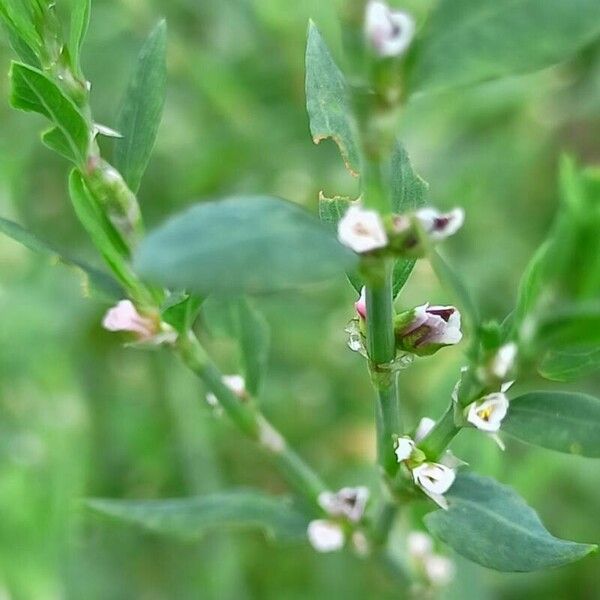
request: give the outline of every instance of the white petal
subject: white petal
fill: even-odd
[[[240,397],[245,395],[246,391],[245,386],[245,381],[243,377],[237,374],[231,375],[224,375],[222,378],[223,383],[235,394]]]
[[[463,225],[465,216],[463,208],[456,208],[447,213],[441,213],[435,209],[430,207],[426,207],[416,211],[415,215],[425,232],[432,241],[440,241],[456,233]]]
[[[338,224],[338,238],[341,243],[358,253],[368,252],[380,248],[385,247],[388,243],[388,238],[382,221],[380,216],[376,211],[364,209],[359,206],[351,206],[346,212]]]
[[[512,369],[517,355],[518,346],[513,342],[505,344],[499,348],[491,363],[491,372],[498,380],[504,380]]]
[[[496,392],[487,395],[483,397],[469,406],[467,414],[467,421],[482,431],[495,433],[500,429],[502,421],[506,416],[509,406],[509,402],[504,393]]]
[[[424,439],[428,433],[432,430],[436,423],[435,420],[428,417],[423,417],[420,421],[415,432],[414,437],[415,441],[418,443]]]
[[[102,324],[104,328],[110,331],[126,331],[136,333],[143,339],[152,337],[155,332],[155,326],[152,320],[144,317],[140,315],[133,303],[129,300],[121,300],[115,306],[108,310],[103,319]]]
[[[447,492],[454,482],[456,475],[454,470],[438,463],[423,463],[412,470],[414,480],[417,485],[427,493],[441,495]]]
[[[420,531],[411,531],[407,537],[407,546],[409,555],[413,558],[421,558],[431,553],[433,549],[433,539],[427,533]]]
[[[341,549],[344,544],[345,538],[343,530],[337,523],[326,520],[314,520],[309,523],[307,531],[309,541],[315,550],[319,552],[332,552]]]
[[[392,57],[401,55],[408,47],[414,35],[415,27],[413,19],[406,13],[399,11],[391,11],[385,3],[375,0],[371,0],[367,6],[365,20],[365,34],[367,39],[377,53],[383,57]]]
[[[447,585],[451,582],[455,574],[455,567],[453,561],[446,557],[435,554],[427,556],[424,560],[424,569],[427,577],[433,585],[439,587]]]
[[[409,459],[415,449],[415,442],[407,436],[398,438],[396,445],[395,452],[397,460],[399,463],[408,459]]]

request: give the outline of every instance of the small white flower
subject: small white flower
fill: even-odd
[[[309,541],[316,551],[324,553],[336,551],[343,547],[345,540],[345,535],[340,525],[331,521],[319,519],[311,521],[308,526],[307,533]]]
[[[424,439],[433,428],[436,424],[435,420],[428,417],[423,417],[420,421],[416,429],[414,436],[415,442],[419,443]]]
[[[385,247],[388,243],[388,238],[383,223],[379,214],[375,211],[362,208],[361,206],[356,205],[349,208],[338,224],[338,238],[341,243],[358,253],[365,253],[376,249]]]
[[[398,56],[405,52],[412,40],[415,30],[415,25],[411,16],[401,11],[393,11],[383,2],[376,0],[370,0],[366,8],[365,23],[365,35],[368,41],[379,56],[384,57],[393,57]]]
[[[416,447],[415,443],[409,436],[399,437],[396,443],[395,452],[397,460],[399,463],[409,459],[414,451]]]
[[[361,520],[363,516],[369,496],[369,489],[363,486],[353,488],[349,487],[342,488],[337,492],[324,492],[319,495],[318,501],[321,507],[332,517],[345,517],[353,522],[357,522]]]
[[[463,208],[456,208],[447,213],[441,213],[435,209],[430,207],[426,207],[416,211],[415,215],[424,231],[431,241],[438,242],[456,233],[463,225],[465,216]]]
[[[425,462],[414,468],[412,473],[415,484],[419,486],[425,494],[426,494],[440,506],[445,509],[449,506],[443,496],[450,488],[454,482],[456,476],[454,470],[441,464],[435,463]]]
[[[427,533],[420,531],[411,531],[407,537],[407,547],[409,556],[414,559],[422,559],[433,551],[433,539]]]
[[[361,289],[360,296],[358,300],[354,305],[356,311],[360,318],[365,319],[367,315],[366,296],[366,290],[364,286]]]
[[[423,564],[425,573],[427,578],[431,584],[437,587],[442,587],[449,584],[453,580],[455,573],[455,567],[453,561],[447,557],[436,554],[431,554],[424,557]]]
[[[222,383],[227,386],[232,392],[240,398],[242,399],[246,396],[245,381],[242,376],[235,374],[230,375],[222,375]],[[217,397],[210,391],[206,396],[206,401],[210,406],[215,408],[220,407]]]
[[[157,326],[153,320],[142,316],[130,300],[121,300],[115,306],[108,310],[103,319],[102,324],[104,328],[110,331],[125,331],[137,334],[140,340],[148,340],[154,336],[157,331]]]
[[[502,421],[508,412],[509,402],[505,394],[501,392],[494,392],[483,397],[469,406],[467,413],[467,421],[473,425],[479,430],[491,433],[495,433],[499,431]]]
[[[499,380],[504,380],[513,368],[517,354],[517,345],[513,342],[505,344],[499,348],[491,362],[490,369],[491,373]]]

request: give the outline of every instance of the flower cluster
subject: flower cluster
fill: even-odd
[[[447,509],[448,505],[444,495],[451,487],[456,477],[456,468],[461,462],[448,452],[442,458],[440,462],[429,462],[417,445],[429,432],[436,423],[432,420],[424,417],[419,424],[414,435],[414,440],[407,436],[399,437],[396,442],[395,451],[397,461],[405,466],[410,473],[414,483],[441,508]]]
[[[455,567],[453,561],[449,558],[440,554],[435,553],[433,539],[427,534],[421,531],[411,531],[407,537],[407,552],[412,568],[425,579],[430,586],[437,587],[442,587],[449,584],[455,576]]]
[[[456,233],[464,222],[464,211],[458,207],[447,213],[441,213],[430,207],[420,209],[411,214],[396,215],[384,220],[377,211],[364,208],[359,202],[355,202],[338,222],[338,238],[341,243],[359,254],[388,251],[396,255],[415,257],[423,255],[428,244],[435,244]]]
[[[307,532],[309,541],[315,550],[319,552],[331,552],[341,549],[346,541],[346,534],[349,524],[354,526],[362,520],[369,497],[369,488],[362,487],[345,487],[336,492],[329,491],[321,493],[318,499],[319,504],[329,518],[312,520],[309,524]],[[363,554],[368,551],[366,539],[359,531],[353,531],[352,536],[352,541],[355,548],[359,553]]]

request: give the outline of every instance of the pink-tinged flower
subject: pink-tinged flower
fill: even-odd
[[[366,291],[365,287],[362,287],[358,301],[354,305],[356,311],[360,318],[366,319],[367,315],[366,296]]]
[[[366,209],[359,205],[352,205],[346,212],[338,224],[338,238],[341,243],[357,253],[366,253],[387,246],[388,242],[388,238],[381,217],[377,211]]]
[[[425,304],[409,311],[396,316],[395,323],[395,333],[397,341],[404,349],[415,354],[422,355],[432,354],[442,347],[458,343],[462,338],[460,313],[454,306],[431,306]]]
[[[487,395],[469,405],[467,412],[467,421],[479,430],[490,433],[495,433],[499,431],[503,420],[507,414],[509,406],[509,401],[505,394],[501,392],[495,392]]]
[[[436,242],[440,241],[456,233],[462,227],[465,217],[463,208],[456,208],[447,213],[441,213],[435,209],[430,207],[426,207],[416,211],[415,215],[424,232],[431,241]]]
[[[371,46],[380,57],[395,57],[404,53],[411,43],[415,30],[415,25],[411,16],[401,11],[393,11],[383,2],[376,0],[370,0],[366,7],[365,24],[365,36]]]
[[[332,521],[321,519],[310,521],[308,527],[307,534],[310,543],[316,551],[324,553],[336,551],[340,549],[344,546],[345,536],[343,529],[338,523]]]
[[[332,517],[344,517],[353,522],[359,522],[363,516],[369,496],[369,490],[365,487],[362,486],[358,487],[346,487],[341,489],[337,492],[322,492],[319,496],[318,501],[320,506]]]
[[[108,310],[103,319],[102,324],[104,328],[110,331],[123,331],[135,333],[141,341],[150,340],[157,332],[158,328],[156,323],[151,319],[141,315],[130,300],[121,300],[115,306]]]
[[[443,495],[448,491],[454,482],[456,475],[454,470],[442,464],[429,462],[424,462],[413,469],[412,473],[415,484],[427,495],[442,508],[447,509],[448,505],[446,500]]]

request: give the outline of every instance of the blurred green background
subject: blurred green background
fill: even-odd
[[[265,458],[204,405],[202,386],[165,352],[145,353],[123,348],[118,337],[101,330],[100,319],[107,306],[83,297],[77,273],[48,263],[4,237],[0,238],[0,599],[5,600],[221,599],[402,598],[406,595],[384,571],[345,554],[319,556],[306,545],[276,547],[257,534],[221,532],[194,544],[167,540],[85,514],[82,497],[157,498],[193,495],[241,484],[283,493],[287,487]],[[314,18],[339,57],[334,1],[323,0],[94,0],[90,33],[84,51],[84,69],[92,84],[96,120],[113,127],[126,82],[141,42],[162,15],[169,24],[169,94],[157,147],[139,196],[149,227],[196,199],[260,191],[285,197],[316,209],[318,193],[354,193],[356,186],[331,142],[312,145],[304,105],[304,43],[308,17]],[[557,161],[564,150],[584,164],[598,163],[600,127],[600,46],[596,43],[568,63],[536,74],[411,102],[404,113],[400,131],[417,171],[430,183],[430,200],[440,208],[466,207],[466,227],[444,247],[455,266],[463,273],[487,317],[502,318],[513,306],[520,272],[550,226],[558,202]],[[353,292],[343,279],[300,293],[261,298],[258,302],[273,328],[268,380],[261,401],[265,411],[332,486],[357,483],[376,485],[371,389],[362,359],[345,348],[344,327],[352,315]],[[505,454],[482,435],[467,430],[453,448],[477,470],[514,486],[539,512],[552,534],[580,541],[600,542],[600,463],[509,442]],[[98,262],[70,208],[66,190],[66,164],[38,142],[43,120],[9,109],[7,77],[0,78],[0,215],[16,220],[69,253]],[[445,597],[476,599],[600,599],[600,563],[593,557],[562,569],[526,575],[497,574],[458,560],[459,576]],[[402,374],[401,387],[409,424],[424,415],[437,416],[445,406],[463,360],[459,346],[417,363]],[[438,287],[427,265],[418,266],[402,298],[407,305],[430,301],[439,305],[455,300]],[[236,372],[234,344],[204,319],[202,329],[225,372]],[[7,73],[11,52],[2,37],[0,72]],[[430,1],[396,2],[423,15]],[[591,378],[574,387],[594,393],[600,380]],[[523,390],[548,385],[532,378],[521,383]]]

